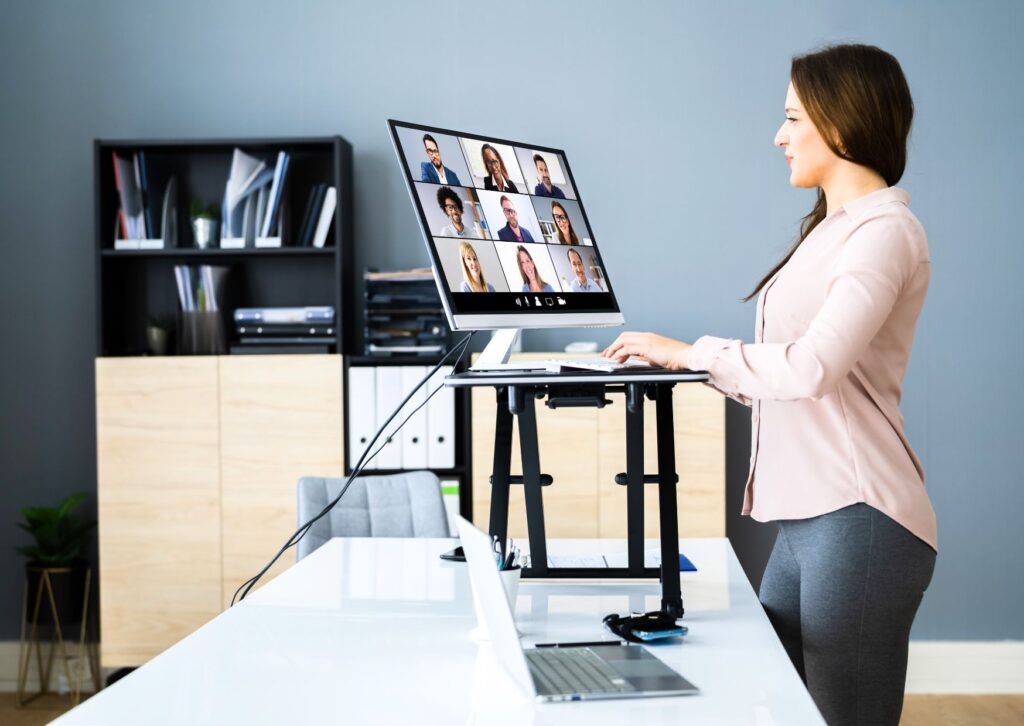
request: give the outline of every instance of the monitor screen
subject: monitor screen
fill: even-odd
[[[622,324],[622,317],[565,153],[558,149],[397,121],[389,121],[392,137],[428,247],[439,288],[453,329]]]

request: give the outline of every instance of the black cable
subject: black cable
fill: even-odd
[[[232,597],[232,606],[240,590],[245,589],[238,601],[244,599],[255,584],[273,565],[282,554],[301,540],[316,521],[323,517],[338,503],[350,485],[368,463],[382,450],[383,446],[368,457],[370,450],[391,422],[402,410],[415,393],[444,365],[449,356],[458,351],[459,355],[455,363],[457,367],[470,342],[476,331],[469,334],[448,353],[442,359],[413,389],[378,430],[367,446],[353,471],[334,500],[327,504],[323,510],[296,530],[286,543],[263,569],[255,576],[241,585]],[[426,400],[404,419],[386,439],[385,446],[402,427],[426,402]],[[432,397],[440,388],[439,386],[428,398]]]
[[[361,473],[366,464],[373,459],[416,412],[425,405],[428,400],[439,391],[443,384],[433,391],[417,408],[413,410],[387,438],[382,446],[367,457],[372,448],[383,433],[419,389],[423,387],[454,353],[458,352],[454,367],[458,367],[476,331],[471,331],[444,356],[408,394],[387,420],[379,428],[364,450],[362,455],[337,496],[325,506],[323,510],[296,530],[285,544],[256,575],[240,585],[232,597],[231,606],[243,600],[255,585],[287,550],[296,544],[309,530],[313,524],[328,513],[340,500],[356,477]]]
[[[242,601],[259,580],[285,552],[300,541],[314,523],[327,514],[340,500],[350,485],[368,463],[382,450],[383,446],[368,457],[370,451],[383,432],[400,412],[412,397],[434,374],[447,360],[449,356],[458,351],[459,356],[455,363],[457,367],[475,332],[469,334],[448,353],[442,359],[420,382],[406,397],[379,429],[367,446],[353,471],[334,500],[327,504],[323,510],[296,530],[286,543],[263,569],[252,578],[241,585],[232,597],[232,607],[240,591],[245,588],[238,601]],[[386,440],[385,445],[426,402],[425,400],[417,409],[410,413]],[[430,394],[431,398],[440,388],[440,387]]]
[[[382,451],[391,440],[394,434],[401,430],[408,421],[429,402],[429,400],[445,387],[443,383],[429,393],[423,401],[405,417],[401,423],[396,428],[392,435],[388,437],[384,444],[371,454],[360,469],[360,471]],[[302,526],[301,534],[298,535],[294,542],[290,542],[289,547],[297,544],[305,535],[316,521],[334,506],[334,501],[327,506],[326,510]],[[340,500],[341,494],[336,498]]]

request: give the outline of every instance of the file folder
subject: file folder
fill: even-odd
[[[377,429],[376,406],[376,370],[371,367],[350,367],[348,371],[348,386],[346,391],[348,400],[348,458],[350,470],[354,468]],[[367,464],[366,469],[373,469],[378,466],[375,459]]]
[[[412,415],[401,431],[402,439],[402,469],[419,470],[426,469],[428,465],[427,446],[427,412],[425,406]],[[407,366],[401,368],[403,397],[408,394],[423,378],[429,370],[426,366]],[[416,407],[425,402],[428,390],[425,382],[407,404],[401,415],[402,419],[416,409]]]
[[[381,366],[376,368],[376,411],[378,425],[382,425],[395,410],[404,398],[401,366]],[[402,440],[400,435],[385,444],[387,437],[394,433],[411,408],[395,416],[383,433],[380,441],[375,445],[374,450],[381,449],[375,460],[377,469],[402,469]]]
[[[427,467],[432,470],[455,468],[455,406],[454,389],[443,387],[430,400],[427,405],[427,434],[428,440]],[[452,374],[453,366],[443,366],[433,375],[429,385],[429,392],[442,385],[445,377]]]

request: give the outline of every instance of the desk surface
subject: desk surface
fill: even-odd
[[[465,565],[441,561],[437,556],[454,544],[448,539],[335,539],[141,668],[57,720],[56,724],[285,724],[339,722],[349,724],[632,724],[718,724],[771,725],[824,724],[786,655],[725,539],[682,539],[681,549],[699,569],[681,576],[689,633],[681,644],[652,645],[651,651],[702,689],[698,696],[580,703],[537,704],[523,696],[503,674],[488,646],[477,646],[467,635],[476,625]],[[516,617],[525,644],[611,639],[600,623],[605,613],[658,608],[660,588],[656,582],[620,581],[523,581],[517,598]],[[553,540],[549,551],[552,555],[625,553],[625,540]]]
[[[609,385],[632,383],[670,383],[705,382],[710,378],[706,371],[674,371],[662,369],[646,370],[642,369],[625,369],[613,372],[578,370],[565,370],[558,372],[534,371],[470,371],[447,376],[444,381],[445,385],[451,387],[465,387],[519,385],[556,385],[593,384],[597,383]]]

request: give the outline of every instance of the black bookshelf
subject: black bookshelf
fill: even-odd
[[[353,266],[353,197],[351,145],[340,136],[306,138],[249,138],[202,140],[95,140],[94,145],[95,226],[97,318],[97,355],[104,356],[140,355],[147,350],[145,329],[150,318],[177,319],[179,307],[173,267],[178,264],[217,264],[228,268],[221,308],[230,345],[231,337],[230,313],[237,307],[333,305],[337,314],[338,339],[329,346],[332,353],[353,352],[361,315],[354,293]],[[220,210],[235,147],[273,163],[279,150],[288,152],[290,160],[282,195],[281,248],[199,249],[193,246],[189,210],[192,199]],[[129,156],[144,150],[150,188],[160,201],[169,178],[176,177],[178,186],[177,222],[179,246],[160,249],[114,250],[115,225],[120,204],[111,155]],[[319,182],[336,187],[338,207],[324,248],[294,247],[310,192]]]

